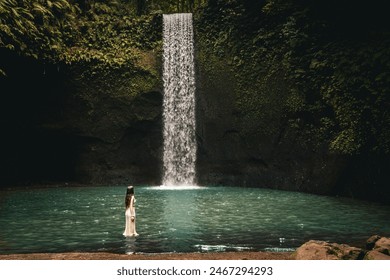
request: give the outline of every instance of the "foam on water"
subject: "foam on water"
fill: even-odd
[[[165,186],[167,185],[162,185],[160,186],[148,187],[149,189],[164,190],[196,190],[205,189],[208,187],[186,185],[171,185]]]
[[[194,247],[201,251],[210,252],[215,252],[234,251],[246,251],[253,250],[253,248],[251,247],[243,246],[225,245],[206,245],[201,244],[197,245],[194,245]]]

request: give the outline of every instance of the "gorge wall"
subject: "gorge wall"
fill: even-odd
[[[358,31],[352,33],[350,27],[364,9],[356,8],[347,19],[343,19],[346,6],[339,4],[339,9],[323,12],[320,4],[312,6],[304,1],[234,1],[212,1],[194,14],[195,32],[197,100],[197,137],[198,149],[197,176],[199,185],[226,185],[273,188],[324,194],[338,195],[389,202],[390,198],[389,177],[389,131],[388,98],[385,94],[389,88],[388,72],[389,68],[388,52],[389,40],[386,25],[367,11],[366,20],[370,25],[359,24]],[[137,51],[136,67],[123,66],[108,70],[95,65],[93,61],[76,63],[69,65],[44,63],[31,58],[22,58],[9,51],[1,52],[1,69],[6,69],[7,77],[0,77],[2,89],[1,118],[3,131],[1,141],[1,185],[5,186],[52,182],[75,182],[91,184],[161,184],[162,158],[162,110],[161,45],[158,37],[152,48]],[[153,26],[155,33],[161,32],[161,23]],[[152,16],[161,20],[161,14]]]
[[[1,114],[3,134],[1,141],[2,156],[1,161],[1,186],[65,182],[73,182],[91,184],[156,184],[160,183],[161,163],[161,145],[162,141],[161,118],[162,99],[159,68],[154,55],[146,53],[144,58],[147,69],[142,72],[129,72],[127,68],[111,71],[99,70],[90,65],[46,65],[31,59],[21,58],[6,52],[2,65],[7,71],[7,77],[2,77],[2,107]]]
[[[259,88],[252,92],[259,100],[248,100],[246,105],[253,110],[252,102],[256,102],[258,112],[246,111],[238,103],[243,93],[238,89],[234,69],[226,60],[217,60],[212,56],[213,67],[203,61],[198,63],[197,128],[198,150],[198,180],[201,185],[228,185],[254,187],[260,187],[353,197],[377,200],[388,200],[390,192],[387,186],[389,170],[389,159],[387,155],[366,152],[356,155],[350,155],[330,150],[328,140],[319,138],[312,130],[292,125],[288,115],[287,103],[289,99],[289,90],[283,73],[276,73],[269,77],[260,76]],[[198,55],[202,56],[204,50],[200,49]],[[211,61],[208,56],[205,61]]]
[[[388,78],[382,80],[390,65],[385,57],[388,52],[389,41],[384,14],[379,9],[380,5],[368,8],[360,2],[354,4],[344,1],[334,5],[320,1],[313,5],[305,1],[269,1],[265,3],[250,1],[231,1],[226,9],[222,10],[223,2],[217,1],[198,15],[197,35],[198,67],[198,102],[199,180],[201,184],[241,185],[265,187],[325,194],[341,195],[376,200],[389,201],[390,193],[388,186],[389,162],[389,147],[385,139],[389,129],[385,93],[389,88]]]

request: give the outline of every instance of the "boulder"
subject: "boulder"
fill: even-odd
[[[364,258],[366,260],[390,260],[390,238],[385,237],[381,237],[377,235],[374,235],[367,240],[366,245],[367,250],[371,250],[366,253],[366,254]]]
[[[349,246],[344,244],[330,243],[323,241],[310,240],[297,249],[295,253],[295,259],[298,260],[355,260],[362,259],[364,255],[363,250],[358,248]]]
[[[368,250],[372,250],[374,248],[375,244],[381,237],[378,235],[374,235],[370,237],[366,242],[366,249]]]
[[[390,238],[385,237],[381,237],[380,239],[375,242],[375,245],[373,250],[377,251],[384,254],[388,256],[390,256]]]
[[[364,258],[364,260],[390,260],[390,256],[382,253],[378,251],[374,250],[367,252]]]

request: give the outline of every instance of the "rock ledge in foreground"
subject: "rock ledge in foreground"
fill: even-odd
[[[362,249],[343,244],[329,243],[324,241],[310,240],[297,249],[295,253],[295,259],[298,260],[358,260],[363,259],[364,255],[364,251]]]
[[[364,259],[367,260],[390,260],[390,238],[385,237],[381,237],[377,235],[374,235],[368,239],[366,243],[366,247],[369,251],[365,254]]]

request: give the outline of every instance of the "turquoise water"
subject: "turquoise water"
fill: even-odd
[[[210,187],[187,189],[166,189],[159,187],[136,187],[137,230],[140,236],[136,238],[126,238],[122,236],[124,228],[124,199],[126,187],[70,187],[62,188],[18,189],[7,191],[0,191],[0,253],[61,252],[84,251],[92,252],[103,251],[124,253],[137,252],[153,253],[162,252],[187,252],[259,250],[282,251],[292,250],[311,238],[351,244],[362,242],[373,234],[390,235],[390,206],[354,200],[264,189],[221,187]]]

